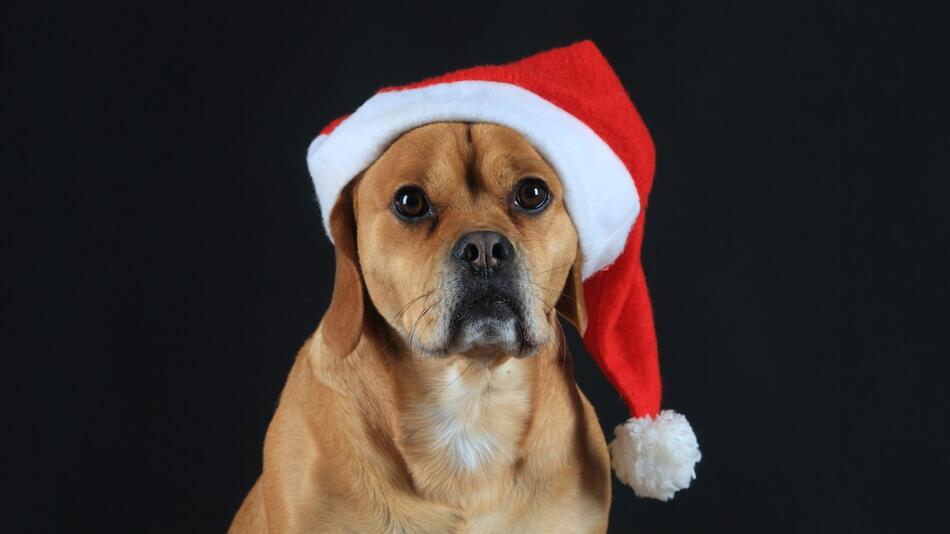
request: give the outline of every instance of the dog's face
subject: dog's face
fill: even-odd
[[[583,296],[579,291],[577,234],[563,202],[564,191],[556,174],[525,138],[511,129],[491,124],[437,123],[418,128],[401,136],[362,174],[331,214],[331,225],[337,245],[337,286],[325,328],[330,337],[338,337],[362,316],[364,303],[340,296],[348,285],[363,285],[376,312],[397,333],[411,353],[427,357],[454,354],[475,356],[497,354],[529,355],[554,338],[557,308],[583,330]],[[355,239],[346,234],[355,226]]]

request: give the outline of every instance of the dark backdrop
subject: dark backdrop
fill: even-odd
[[[4,532],[222,532],[259,471],[263,435],[296,350],[316,326],[328,302],[333,252],[322,231],[304,158],[309,141],[329,119],[351,111],[377,88],[480,63],[503,61],[591,37],[613,63],[654,135],[659,169],[649,207],[644,260],[653,296],[666,386],[665,404],[689,415],[705,453],[694,486],[667,503],[636,499],[629,488],[615,484],[611,532],[853,532],[915,530],[942,519],[947,466],[945,368],[948,140],[943,14],[916,7],[837,2],[706,2],[691,6],[664,0],[616,7],[585,2],[487,6],[481,2],[446,2],[426,7],[301,4],[290,6],[209,3],[52,7],[33,2],[3,2],[2,13],[2,210],[0,286],[3,411],[2,498]],[[623,405],[573,338],[579,381],[608,427],[625,417]]]

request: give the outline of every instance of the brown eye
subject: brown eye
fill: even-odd
[[[397,190],[394,200],[394,208],[398,214],[407,219],[417,219],[425,216],[431,212],[430,207],[424,193],[420,188],[412,186],[407,186]]]
[[[537,212],[546,207],[550,198],[550,194],[544,181],[538,178],[531,177],[523,179],[516,187],[515,196],[515,201],[518,206],[526,211]]]

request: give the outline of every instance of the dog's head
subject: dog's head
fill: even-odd
[[[578,238],[563,201],[564,193],[559,177],[524,137],[509,128],[491,124],[435,123],[409,131],[396,140],[342,195],[331,213],[330,226],[337,249],[337,271],[333,301],[324,319],[323,336],[340,351],[349,352],[356,346],[368,315],[378,315],[411,353],[426,356],[499,354],[530,355],[554,338],[557,310],[583,331],[586,322],[580,276]]]

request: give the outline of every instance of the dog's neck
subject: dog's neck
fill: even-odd
[[[513,357],[507,354],[484,355],[476,359],[462,356],[451,356],[439,359],[405,358],[396,367],[396,385],[400,407],[396,432],[397,444],[404,457],[418,489],[432,496],[440,496],[478,493],[487,482],[508,479],[499,471],[510,468],[519,460],[520,446],[529,428],[535,403],[538,364],[555,356],[558,343],[550,343],[535,355],[523,358]]]

